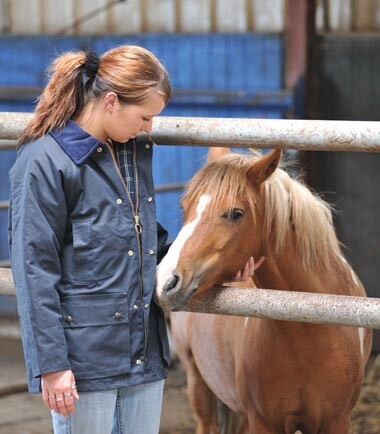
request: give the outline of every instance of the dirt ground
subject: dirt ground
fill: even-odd
[[[43,404],[39,395],[31,395],[25,392],[17,392],[0,397],[0,434],[52,434],[50,414]],[[195,430],[195,423],[190,410],[186,395],[186,380],[184,372],[179,363],[175,363],[171,369],[165,388],[163,410],[160,434],[193,434]],[[380,355],[371,359],[371,368],[363,387],[361,397],[353,413],[350,434],[380,434]],[[16,339],[10,339],[0,338],[0,391],[6,384],[16,389],[20,389],[25,382],[25,378],[20,341]]]

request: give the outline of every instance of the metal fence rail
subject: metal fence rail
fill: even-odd
[[[154,119],[152,138],[157,144],[195,146],[224,146],[254,148],[276,148],[306,150],[331,151],[380,152],[380,122],[341,121],[299,120],[267,119],[251,119],[176,117],[158,117]],[[32,115],[24,113],[0,113],[0,147],[2,139],[8,141],[3,146],[9,146],[9,140],[16,140]]]
[[[332,324],[380,329],[380,299],[359,297],[297,292],[251,288],[241,288],[221,286],[191,301],[183,310],[194,312],[222,314],[250,317],[268,318],[278,320],[297,321],[302,322]],[[11,275],[11,269],[0,269],[0,295],[16,295]]]

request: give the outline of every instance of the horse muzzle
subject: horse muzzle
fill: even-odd
[[[169,310],[179,310],[187,304],[190,299],[197,289],[197,285],[194,285],[193,280],[191,286],[186,285],[184,288],[183,283],[183,278],[178,274],[174,273],[167,277],[165,281],[157,284],[155,292],[155,301],[163,308]]]

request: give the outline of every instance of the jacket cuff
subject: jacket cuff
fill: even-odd
[[[34,370],[33,373],[33,377],[36,378],[41,377],[42,374],[45,374],[55,372],[63,371],[67,370],[71,370],[71,367],[68,361],[58,361],[58,362],[42,368],[38,370]]]

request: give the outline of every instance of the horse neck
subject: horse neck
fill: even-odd
[[[266,259],[263,264],[256,272],[254,280],[258,287],[268,289],[277,289],[303,292],[345,294],[357,293],[357,291],[350,289],[352,286],[351,267],[342,260],[332,258],[331,262],[330,269],[305,269],[302,260],[296,251],[294,239],[282,252],[276,253],[271,245],[264,247],[263,255]]]

